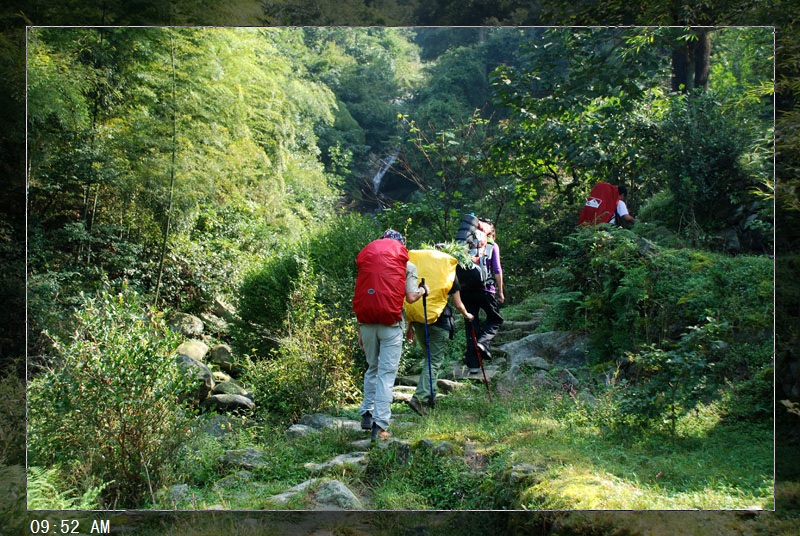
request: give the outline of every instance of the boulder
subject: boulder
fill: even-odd
[[[317,483],[319,479],[313,478],[286,490],[282,493],[269,497],[269,501],[272,503],[283,506],[289,503],[290,500],[299,494],[303,492],[309,487]]]
[[[221,297],[216,297],[212,308],[212,312],[217,316],[223,319],[227,322],[232,323],[236,321],[236,312],[234,307],[228,303]]]
[[[519,340],[501,345],[499,349],[506,353],[509,359],[509,368],[517,365],[524,360],[528,360],[535,357],[539,357],[556,366],[568,368],[578,368],[585,364],[585,349],[586,339],[575,335],[569,332],[556,332],[538,333],[532,334]]]
[[[522,371],[530,371],[543,370],[548,371],[552,369],[553,367],[548,361],[541,357],[537,356],[528,357],[519,359],[516,364],[511,367],[518,367]]]
[[[213,389],[215,385],[213,375],[206,365],[200,361],[189,356],[185,355],[179,353],[176,357],[176,361],[181,369],[188,374],[193,374],[196,379],[199,380],[199,385],[196,393],[199,400],[202,401],[206,399]]]
[[[741,249],[741,245],[738,234],[738,230],[732,226],[731,228],[727,228],[720,231],[717,237],[717,240],[720,244],[723,250],[730,253],[738,253]]]
[[[190,340],[182,343],[175,351],[180,355],[185,356],[197,361],[204,363],[205,362],[205,358],[209,351],[208,345],[199,340]]]
[[[303,424],[319,430],[326,429],[338,429],[342,428],[361,432],[360,421],[353,420],[330,416],[323,414],[304,415],[300,420],[300,424]]]
[[[211,348],[209,355],[209,362],[217,366],[224,371],[228,373],[232,372],[235,366],[235,362],[230,345],[225,344],[218,344]]]
[[[344,484],[337,480],[331,480],[325,482],[318,487],[314,494],[315,510],[364,510],[363,505],[359,498]]]
[[[234,432],[235,419],[226,415],[214,415],[207,417],[206,421],[200,421],[201,430],[206,434],[216,438],[223,437]]]
[[[223,319],[211,313],[206,312],[199,315],[204,324],[205,330],[211,333],[219,336],[228,334],[230,329],[230,324]]]
[[[357,472],[363,472],[366,467],[367,461],[367,451],[360,451],[339,455],[328,461],[320,464],[316,464],[312,462],[307,463],[303,466],[312,473],[321,473],[333,469],[337,470],[337,473],[341,473],[342,468],[349,466],[355,468]]]
[[[204,330],[204,325],[201,319],[193,315],[182,313],[173,313],[168,321],[168,326],[174,330],[186,336],[194,337],[202,334]]]
[[[565,369],[557,372],[557,377],[561,384],[564,390],[576,391],[580,386],[580,382],[569,370]]]
[[[447,394],[453,392],[466,386],[466,384],[445,379],[439,379],[435,381],[439,393]]]
[[[657,245],[651,241],[643,237],[639,237],[637,241],[637,246],[639,255],[646,257],[653,257],[658,251]]]
[[[433,447],[432,451],[436,454],[440,456],[448,456],[456,453],[457,449],[453,444],[447,441],[441,441]]]
[[[236,381],[231,380],[218,383],[213,387],[212,394],[216,395],[218,394],[239,395],[249,399],[252,401],[253,399],[252,393],[247,390]]]
[[[232,381],[232,377],[229,375],[221,371],[216,370],[212,372],[215,382],[219,383]]]
[[[318,433],[318,430],[312,427],[302,424],[294,424],[287,429],[286,434],[287,439],[291,439],[302,438],[306,437],[312,434]]]
[[[395,386],[392,390],[393,402],[396,403],[405,402],[411,399],[416,389],[415,387],[411,386]]]
[[[244,470],[240,470],[233,474],[227,476],[214,483],[213,488],[215,490],[223,490],[240,486],[244,483],[250,482],[252,478],[252,474],[248,471]]]

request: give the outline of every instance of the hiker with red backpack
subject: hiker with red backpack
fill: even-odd
[[[623,226],[626,224],[632,224],[634,221],[634,217],[629,213],[626,202],[627,200],[627,188],[623,185],[618,186],[619,199],[617,203],[615,214],[611,219],[609,223],[612,224],[617,224]]]
[[[623,186],[616,186],[602,180],[593,187],[579,216],[579,225],[596,225],[604,223],[623,225],[633,223],[634,219],[627,209],[627,188]]]
[[[385,232],[382,237],[367,244],[359,253],[356,260],[358,270],[353,301],[353,307],[359,326],[359,347],[364,350],[368,367],[364,377],[364,397],[358,413],[362,415],[361,428],[370,431],[372,439],[388,439],[392,434],[388,432],[391,416],[392,391],[400,362],[404,333],[403,302],[414,303],[428,293],[428,287],[419,284],[417,267],[409,260],[404,238],[399,232],[390,229]]]

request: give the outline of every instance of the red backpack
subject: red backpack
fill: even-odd
[[[392,325],[401,319],[405,296],[406,266],[409,256],[406,248],[400,241],[389,238],[381,238],[368,243],[359,253],[356,260],[358,270],[352,306],[359,323]]]
[[[592,189],[584,207],[581,212],[579,218],[579,225],[594,225],[602,223],[608,223],[614,217],[620,196],[617,186],[612,185],[607,182],[598,182]]]

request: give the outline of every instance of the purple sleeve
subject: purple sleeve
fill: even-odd
[[[500,251],[499,246],[495,243],[493,246],[493,253],[491,259],[491,269],[493,273],[497,274],[501,274],[502,272],[500,256]]]

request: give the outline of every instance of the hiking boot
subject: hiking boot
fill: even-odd
[[[481,372],[481,369],[479,368],[469,368],[469,374],[477,374]]]
[[[373,425],[372,417],[371,413],[368,411],[362,415],[361,424],[361,428],[364,430],[371,430]]]
[[[386,440],[392,437],[391,433],[381,428],[377,423],[373,423],[371,435],[371,440],[374,441],[377,439],[382,440]]]
[[[492,358],[491,354],[488,349],[488,348],[485,344],[481,343],[477,343],[477,346],[480,351],[482,355],[482,359],[487,360],[491,360]]]
[[[425,410],[421,403],[415,398],[412,398],[407,401],[407,405],[416,413],[421,416],[425,416]]]

